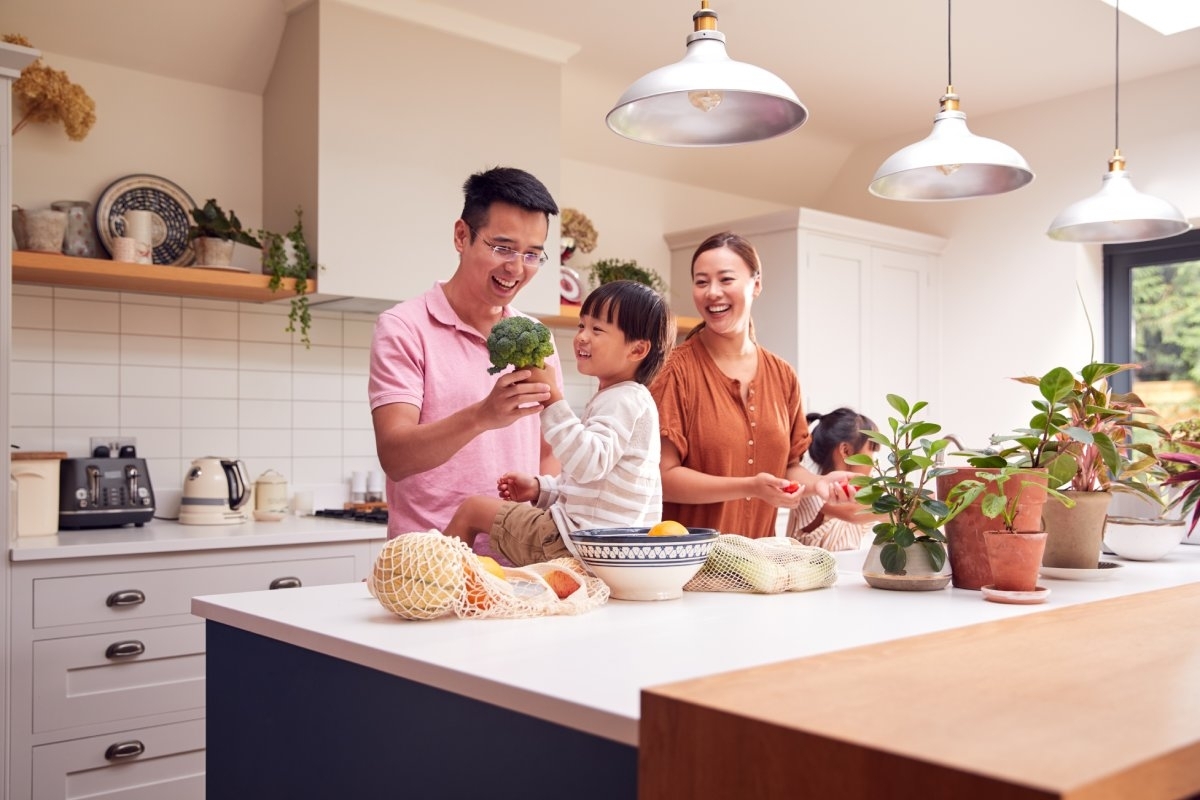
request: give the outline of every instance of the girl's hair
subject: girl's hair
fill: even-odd
[[[755,248],[745,237],[730,231],[724,231],[710,236],[701,243],[693,253],[691,264],[691,271],[694,277],[694,265],[699,256],[708,251],[724,248],[728,248],[746,264],[750,271],[752,278],[760,275],[762,271],[761,261]],[[690,339],[705,327],[706,323],[702,321],[691,330],[685,338]],[[750,335],[751,341],[755,339],[752,319],[750,325]]]
[[[602,284],[587,295],[581,307],[580,314],[604,320],[607,324],[615,324],[628,340],[646,340],[649,344],[648,353],[638,366],[634,378],[639,384],[648,385],[660,370],[674,342],[676,329],[674,317],[664,297],[645,284],[627,280],[617,280]]]
[[[826,414],[810,413],[805,416],[810,425],[812,438],[808,453],[823,475],[834,470],[833,455],[838,445],[844,442],[850,445],[854,454],[860,452],[865,444],[871,443],[871,451],[878,450],[878,444],[867,437],[862,431],[874,431],[878,430],[872,420],[848,408],[843,407]]]

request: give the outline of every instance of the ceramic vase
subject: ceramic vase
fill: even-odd
[[[67,255],[79,257],[94,258],[99,256],[101,246],[92,221],[91,204],[86,201],[65,200],[52,202],[51,208],[66,213],[66,227],[61,251]]]
[[[61,253],[67,222],[67,216],[64,212],[52,209],[40,209],[24,212],[27,244],[26,249],[33,251],[55,253]]]
[[[991,586],[1000,591],[1021,592],[1034,592],[1037,588],[1037,583],[1047,539],[1046,531],[1024,531],[1010,532],[1003,530],[991,530],[983,533],[992,579]]]
[[[198,237],[191,242],[195,251],[195,265],[200,266],[227,266],[231,264],[235,242],[212,237]]]
[[[983,532],[996,527],[996,521],[986,518],[981,511],[982,496],[948,522],[945,528],[953,587],[978,591],[982,586],[994,584]],[[1018,530],[1037,530],[1041,524],[1042,510],[1046,500],[1045,486],[1047,479],[1042,469],[1039,475],[1019,475],[1004,483],[1005,498],[1020,497],[1015,525]],[[954,473],[939,475],[936,479],[937,497],[944,500],[954,486],[965,480],[977,480],[980,473],[997,474],[999,469],[958,467]],[[1026,483],[1037,484],[1030,487]]]
[[[1068,508],[1060,502],[1047,503],[1043,509],[1043,526],[1048,535],[1043,558],[1043,566],[1076,569],[1096,569],[1099,563],[1107,510],[1112,497],[1110,492],[1065,491],[1065,494],[1075,501],[1075,506]]]
[[[862,574],[867,583],[874,588],[908,591],[923,591],[944,589],[951,581],[951,568],[948,558],[941,570],[935,570],[924,545],[916,544],[906,548],[906,566],[903,574],[890,574],[885,571],[880,559],[880,553],[884,545],[874,544],[869,548],[863,567]]]

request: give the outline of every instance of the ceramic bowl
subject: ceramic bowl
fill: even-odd
[[[569,536],[584,564],[610,587],[611,598],[625,600],[658,600],[675,599],[682,596],[683,587],[703,565],[716,541],[719,532],[709,528],[689,528],[688,535],[648,537],[649,527],[628,527],[624,528],[589,529],[572,532]]]
[[[1141,561],[1152,561],[1163,557],[1180,544],[1185,531],[1184,520],[1159,517],[1153,518],[1143,518],[1108,516],[1106,523],[1103,542],[1113,553],[1125,559]]]

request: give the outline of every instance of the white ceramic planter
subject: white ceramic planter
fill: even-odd
[[[1179,546],[1185,531],[1185,524],[1182,520],[1163,517],[1151,518],[1110,517],[1106,521],[1104,540],[1107,547],[1115,554],[1125,559],[1141,561],[1151,561],[1160,559]]]

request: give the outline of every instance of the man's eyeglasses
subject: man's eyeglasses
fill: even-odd
[[[526,267],[539,267],[548,261],[549,255],[544,252],[521,252],[507,246],[493,244],[482,238],[477,230],[468,225],[473,234],[481,239],[484,245],[491,249],[495,256],[503,263],[511,263],[520,258]]]

